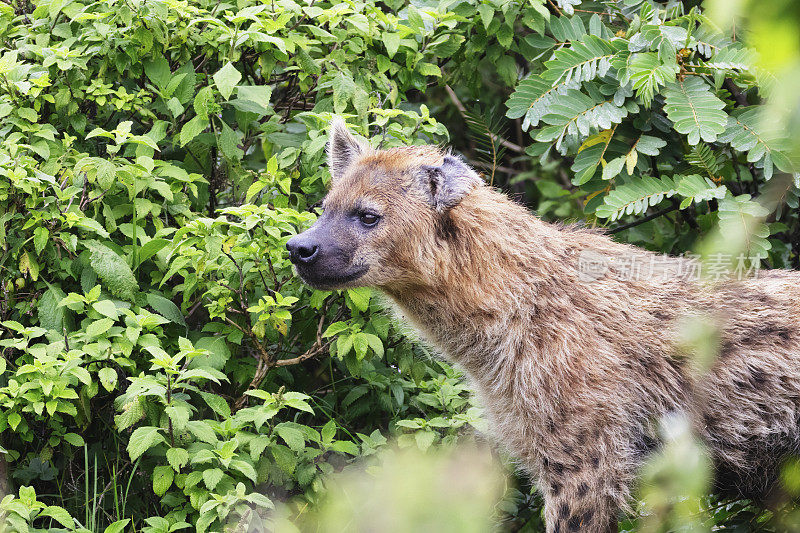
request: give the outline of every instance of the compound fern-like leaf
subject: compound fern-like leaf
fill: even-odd
[[[659,179],[647,175],[642,178],[617,187],[604,198],[604,203],[597,208],[596,215],[601,218],[605,218],[614,221],[625,215],[637,215],[646,211],[648,207],[657,205],[665,199],[673,196],[677,191],[677,186],[673,179],[665,176]]]
[[[774,131],[770,131],[759,124],[759,109],[755,107],[750,107],[741,112],[728,117],[727,126],[723,134],[718,137],[720,142],[730,143],[735,150],[747,153],[747,161],[763,167],[765,179],[771,179],[775,165],[783,172],[792,172],[792,164],[784,152],[787,147],[787,140]]]
[[[665,110],[669,119],[673,121],[675,129],[680,133],[687,135],[689,144],[696,145],[702,140],[708,142],[715,142],[718,135],[724,132],[727,121],[727,116],[723,109],[725,104],[711,92],[710,86],[702,79],[695,77],[690,77],[668,84],[664,91],[665,99]]]
[[[717,185],[711,180],[697,174],[691,174],[680,179],[677,189],[677,194],[685,198],[680,205],[681,210],[687,207],[693,202],[696,203],[713,199],[722,199],[727,195],[728,189],[723,185]]]

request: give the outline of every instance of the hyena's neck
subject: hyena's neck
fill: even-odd
[[[435,243],[436,249],[425,255],[434,257],[420,284],[386,291],[409,323],[449,359],[461,364],[475,377],[494,375],[511,359],[523,351],[531,336],[536,315],[543,306],[568,305],[569,292],[559,288],[567,285],[574,272],[574,250],[561,230],[530,215],[523,207],[492,191],[485,189],[472,194],[449,214],[449,234]]]

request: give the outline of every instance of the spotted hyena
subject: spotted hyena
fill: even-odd
[[[463,367],[486,405],[496,436],[536,479],[544,494],[548,531],[615,531],[618,513],[627,510],[636,471],[654,445],[651,422],[670,412],[686,413],[712,453],[721,486],[749,496],[772,489],[779,463],[800,446],[800,272],[767,271],[754,278],[710,283],[686,274],[686,260],[661,257],[614,241],[596,231],[547,223],[487,185],[460,159],[429,145],[375,151],[351,136],[342,121],[334,121],[329,146],[329,163],[333,180],[322,215],[312,228],[287,242],[297,273],[311,286],[325,290],[369,286],[386,293],[404,319],[447,358]],[[719,356],[700,380],[677,340],[687,316],[712,316],[719,329]],[[662,266],[644,276],[623,275],[625,257],[659,260]]]

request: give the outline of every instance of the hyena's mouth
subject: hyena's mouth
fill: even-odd
[[[369,269],[367,265],[356,266],[348,272],[322,272],[312,267],[300,264],[295,266],[298,274],[305,283],[314,288],[320,290],[330,290],[343,288],[354,287],[353,283],[365,275]]]

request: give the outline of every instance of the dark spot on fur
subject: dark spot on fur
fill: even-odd
[[[451,242],[457,239],[458,230],[451,217],[449,212],[445,212],[437,217],[435,229],[437,238],[446,241]]]
[[[785,345],[785,344],[791,340],[792,336],[792,332],[790,328],[784,325],[778,324],[766,324],[758,328],[758,335],[772,338],[774,341],[776,336],[780,343]]]
[[[589,485],[585,482],[583,482],[578,486],[577,491],[577,496],[581,498],[585,497],[588,492],[589,488]]]
[[[588,510],[583,514],[581,522],[584,527],[588,526],[591,522],[593,517],[594,511],[592,510]]]
[[[552,483],[551,486],[551,493],[554,497],[559,495],[561,491],[561,485],[558,483]]]
[[[594,469],[597,469],[599,466],[600,460],[599,456],[593,456],[591,459],[591,464]]]
[[[567,525],[569,530],[570,531],[578,531],[581,526],[581,518],[578,516],[572,516],[568,521]]]
[[[570,514],[570,510],[568,504],[564,503],[562,503],[559,510],[559,518],[563,520],[567,518]]]
[[[561,533],[561,530],[560,523],[557,522],[554,527],[554,533]]]
[[[736,345],[728,339],[723,339],[721,343],[719,357],[720,360],[724,360],[728,358],[732,355],[736,353]]]
[[[758,389],[762,387],[766,383],[767,379],[765,374],[761,369],[751,367],[750,370],[749,381],[754,389]]]

